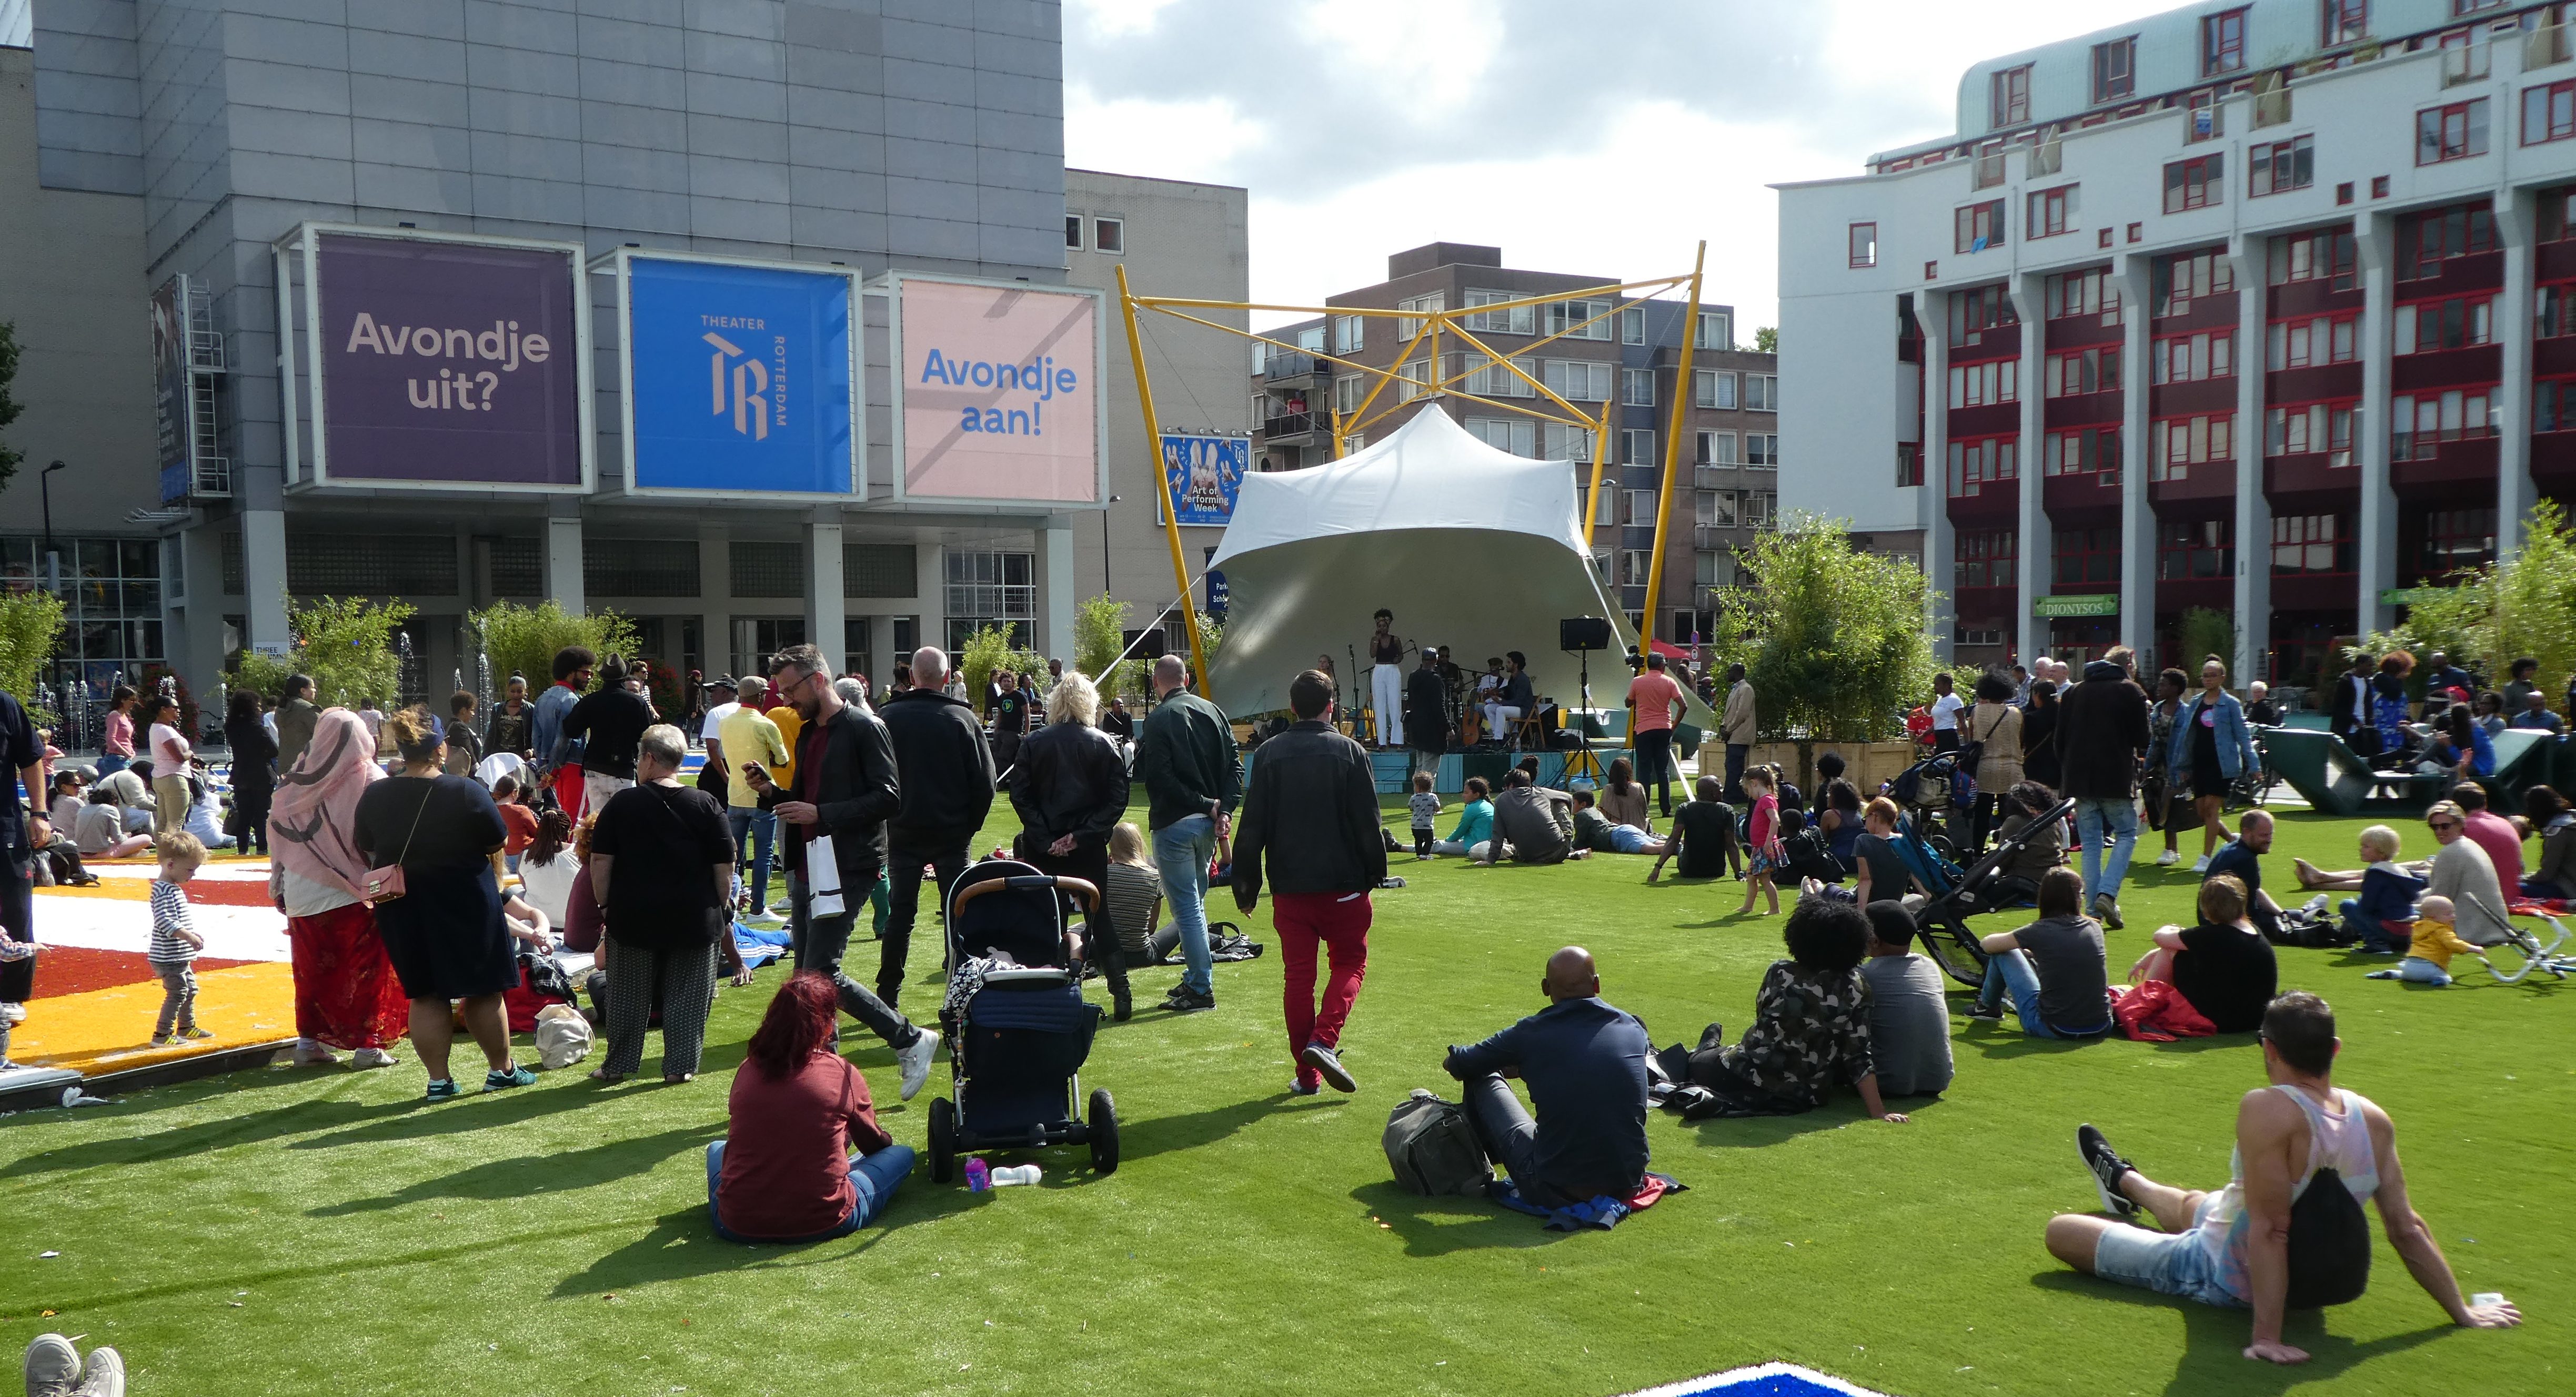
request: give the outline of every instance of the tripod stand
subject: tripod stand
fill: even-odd
[[[1602,767],[1592,749],[1587,720],[1591,710],[1591,697],[1588,673],[1589,650],[1577,650],[1580,675],[1575,730],[1579,748],[1565,759],[1564,779],[1569,786],[1579,773],[1593,782],[1597,788],[1604,779]]]

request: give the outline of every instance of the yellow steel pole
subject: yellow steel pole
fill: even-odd
[[[1665,557],[1667,530],[1673,497],[1677,493],[1681,442],[1687,422],[1687,406],[1693,393],[1692,354],[1697,332],[1706,244],[1700,241],[1689,285],[1689,297],[1679,354],[1666,452],[1663,486],[1660,492],[1643,617],[1639,630],[1641,655],[1650,654]]]
[[[1180,609],[1190,644],[1194,685],[1203,697],[1210,697],[1204,649],[1191,588],[1191,578],[1177,521],[1177,510],[1169,496],[1168,481],[1162,457],[1158,417],[1154,407],[1137,314],[1137,302],[1130,291],[1123,261],[1116,271],[1147,442],[1157,488],[1164,496],[1165,529],[1174,571]]]

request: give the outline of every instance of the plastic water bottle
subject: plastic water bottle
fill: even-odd
[[[991,1170],[991,1185],[995,1187],[1038,1184],[1042,1176],[1041,1166],[1033,1163]]]
[[[964,1167],[965,1179],[971,1192],[987,1191],[994,1186],[995,1180],[987,1162],[981,1157],[972,1157],[967,1160]]]

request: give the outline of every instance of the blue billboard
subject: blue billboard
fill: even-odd
[[[1240,483],[1249,466],[1248,438],[1168,433],[1162,437],[1163,464],[1167,496],[1178,524],[1227,526],[1235,509]]]
[[[630,488],[646,491],[841,495],[854,490],[852,445],[856,417],[852,386],[851,331],[852,288],[847,274],[633,256],[626,259]]]

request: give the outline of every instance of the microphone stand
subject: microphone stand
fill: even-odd
[[[1362,696],[1362,684],[1360,679],[1355,647],[1346,643],[1346,654],[1354,674],[1354,684],[1352,692],[1352,706],[1348,711],[1356,713],[1366,706],[1360,701]],[[1370,737],[1374,743],[1380,719],[1372,707],[1370,711]]]

